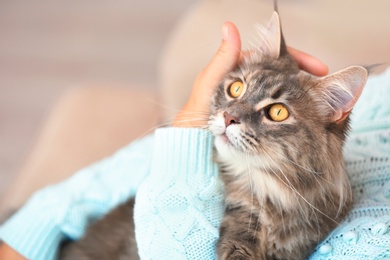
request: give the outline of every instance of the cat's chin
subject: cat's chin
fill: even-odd
[[[215,147],[217,151],[217,160],[224,165],[229,167],[234,173],[239,175],[244,172],[247,172],[248,165],[252,165],[253,167],[257,167],[259,160],[257,155],[246,152],[232,144],[227,136],[222,134],[215,136]]]
[[[225,143],[227,145],[232,145],[229,139],[226,134],[227,133],[222,133],[224,134],[219,135],[219,137],[223,143]]]
[[[231,142],[226,134],[225,133],[223,134],[217,135],[215,138],[215,146],[219,154],[223,156],[224,157],[230,157],[230,156],[239,154],[241,155],[245,152],[241,149],[243,148],[238,147]]]

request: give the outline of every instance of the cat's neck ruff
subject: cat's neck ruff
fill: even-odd
[[[277,171],[275,163],[269,157],[256,154],[244,153],[226,142],[222,136],[217,136],[215,140],[215,145],[218,151],[217,160],[223,167],[223,175],[227,176],[232,180],[225,188],[237,190],[233,193],[241,193],[241,196],[228,196],[227,200],[232,199],[236,200],[238,198],[240,199],[249,195],[253,196],[258,200],[259,204],[263,204],[266,200],[270,200],[274,204],[286,210],[295,210],[299,202],[300,197],[289,183],[285,183],[279,179],[273,172]],[[238,201],[234,201],[236,204]]]

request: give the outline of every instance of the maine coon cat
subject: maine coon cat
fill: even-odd
[[[217,255],[219,259],[304,259],[324,237],[330,231],[344,219],[352,204],[352,198],[349,181],[343,164],[342,148],[348,129],[348,116],[359,96],[367,79],[367,71],[364,67],[353,66],[328,76],[319,78],[300,70],[287,51],[281,31],[278,15],[275,11],[267,27],[261,29],[261,43],[258,49],[250,53],[237,68],[227,75],[218,88],[212,101],[209,128],[215,137],[216,159],[220,166],[221,176],[225,186],[225,214],[220,227],[220,236],[217,246]],[[138,259],[134,234],[134,224],[132,220],[133,200],[129,200],[92,225],[81,240],[65,244],[61,253],[61,259]]]
[[[352,195],[348,176],[344,166],[342,148],[348,131],[349,115],[361,93],[367,79],[368,72],[366,68],[359,66],[352,66],[325,77],[316,77],[300,70],[297,64],[288,53],[281,31],[278,13],[275,11],[267,27],[261,29],[262,42],[258,50],[251,53],[236,69],[229,73],[219,87],[214,97],[209,125],[215,139],[216,154],[225,188],[225,213],[220,229],[220,236],[217,247],[218,259],[305,259],[319,242],[346,217],[352,203]]]

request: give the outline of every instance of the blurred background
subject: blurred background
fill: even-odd
[[[231,20],[238,25],[246,48],[256,41],[253,24],[264,24],[270,16],[273,8],[271,0],[117,0],[113,1],[91,0],[52,1],[46,0],[25,1],[20,0],[0,0],[0,196],[16,173],[20,171],[48,115],[60,97],[69,89],[98,84],[139,88],[157,91],[162,86],[169,95],[163,100],[170,101],[173,108],[179,108],[182,103],[173,101],[188,94],[189,87],[176,92],[179,86],[190,86],[196,74],[210,58],[220,43],[220,29],[224,20]],[[331,72],[352,64],[390,63],[390,0],[361,1],[351,0],[278,0],[284,33],[288,44],[316,56],[329,65]]]
[[[66,89],[97,83],[121,85],[139,85],[148,88],[156,88],[156,64],[165,41],[176,21],[194,1],[190,0],[123,0],[107,1],[85,0],[56,1],[42,0],[28,1],[18,0],[0,0],[0,195],[15,172],[20,169],[50,109]]]

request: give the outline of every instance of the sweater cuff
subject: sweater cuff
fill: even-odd
[[[218,172],[217,167],[213,160],[213,138],[209,131],[192,128],[161,128],[156,130],[155,135],[155,141],[154,164],[151,171],[154,176],[154,178],[171,180],[173,177],[176,180],[187,182],[191,181],[189,178],[199,174],[209,178],[212,177]]]
[[[0,227],[0,240],[28,259],[37,260],[42,260],[55,259],[57,254],[60,243],[64,239],[64,235],[61,230],[56,219],[53,219],[52,215],[48,211],[56,209],[37,209],[36,203],[28,203],[7,221],[6,224]],[[30,241],[37,241],[33,243]]]
[[[215,254],[215,245],[218,235],[218,227],[223,214],[223,199],[222,186],[218,176],[218,169],[212,158],[212,144],[213,138],[209,132],[201,129],[173,128],[156,129],[155,136],[155,147],[151,174],[140,187],[137,193],[134,214],[136,238],[141,259],[213,259]]]

